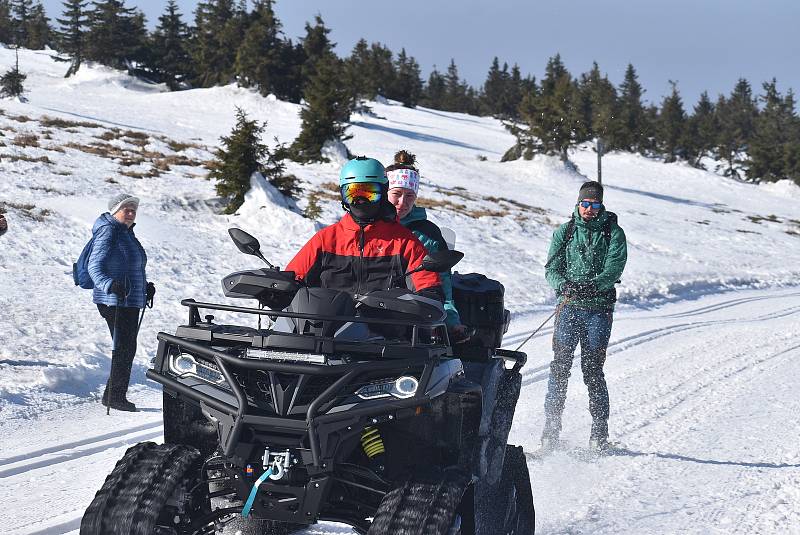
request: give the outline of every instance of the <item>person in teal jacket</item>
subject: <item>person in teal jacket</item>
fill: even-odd
[[[589,410],[593,420],[590,436],[590,447],[602,451],[608,447],[609,396],[603,370],[612,325],[614,304],[616,300],[615,283],[619,282],[627,260],[626,234],[618,224],[616,215],[606,210],[603,204],[603,186],[591,180],[581,186],[572,219],[555,230],[550,247],[546,266],[546,279],[559,297],[553,340],[554,357],[550,367],[550,374],[545,402],[545,424],[542,436],[542,449],[551,449],[557,445],[574,351],[580,342],[581,348],[581,368],[589,396]]]
[[[424,208],[415,206],[419,185],[419,170],[415,167],[416,156],[404,150],[395,153],[394,164],[386,168],[387,176],[389,181],[388,190],[388,199],[395,206],[400,223],[411,230],[420,241],[429,253],[448,248],[438,227],[428,219]],[[457,343],[465,340],[467,336],[467,328],[462,323],[453,300],[452,289],[452,277],[450,271],[439,273],[445,297],[444,307],[447,315],[445,322],[448,328],[452,342]]]

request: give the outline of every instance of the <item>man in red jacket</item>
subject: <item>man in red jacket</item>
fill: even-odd
[[[345,214],[338,222],[321,230],[309,240],[285,268],[310,285],[346,291],[356,295],[362,295],[374,290],[394,287],[403,280],[406,272],[419,266],[426,254],[425,248],[411,232],[398,222],[395,209],[387,199],[388,182],[383,165],[373,158],[359,157],[348,162],[341,170],[339,182]],[[411,275],[412,289],[425,296],[444,300],[438,273],[421,271]]]

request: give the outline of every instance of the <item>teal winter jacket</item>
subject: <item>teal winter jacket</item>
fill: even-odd
[[[554,232],[548,255],[552,261],[546,269],[546,278],[550,286],[564,299],[561,293],[563,286],[567,281],[576,282],[594,282],[598,292],[597,296],[583,299],[571,300],[570,304],[580,308],[593,309],[613,309],[615,298],[615,283],[620,279],[627,260],[627,246],[625,234],[616,221],[616,215],[603,209],[595,218],[587,222],[582,219],[576,206],[573,216],[575,223],[573,235],[566,248],[562,250],[567,231],[568,223],[563,224]],[[603,227],[610,218],[610,240],[605,238]]]
[[[442,288],[445,296],[444,308],[447,315],[445,322],[448,327],[452,327],[461,324],[461,321],[453,300],[452,289],[452,280],[451,271],[439,273],[442,284]],[[418,230],[412,230],[413,234],[419,239],[427,251],[431,253],[438,251],[440,247],[439,243],[433,238]],[[414,221],[427,220],[426,212],[424,208],[416,206],[399,222],[406,227]]]

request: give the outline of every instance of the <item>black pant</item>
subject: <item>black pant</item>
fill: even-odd
[[[121,401],[126,399],[126,395],[129,384],[133,360],[137,349],[138,322],[140,309],[133,307],[117,307],[98,304],[97,306],[101,316],[106,320],[111,334],[113,343],[111,368],[109,378],[102,398],[107,401]]]

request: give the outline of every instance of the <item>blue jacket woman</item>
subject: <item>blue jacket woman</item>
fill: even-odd
[[[409,228],[422,243],[429,253],[435,252],[446,247],[438,227],[427,219],[425,208],[415,206],[419,184],[419,173],[415,166],[416,157],[406,151],[402,150],[395,154],[395,163],[386,169],[389,182],[388,199],[395,206],[400,223]],[[462,325],[458,312],[453,301],[451,272],[439,273],[445,298],[444,307],[447,314],[446,324],[454,342],[462,341],[466,335],[466,327]]]
[[[109,211],[100,215],[93,226],[94,241],[88,261],[88,272],[94,284],[93,299],[101,316],[107,322],[113,344],[110,375],[102,398],[103,405],[119,410],[135,412],[137,407],[126,398],[137,345],[139,312],[155,294],[154,284],[147,282],[145,269],[147,261],[146,253],[133,232],[139,202],[139,198],[126,194],[119,194],[109,201]]]

